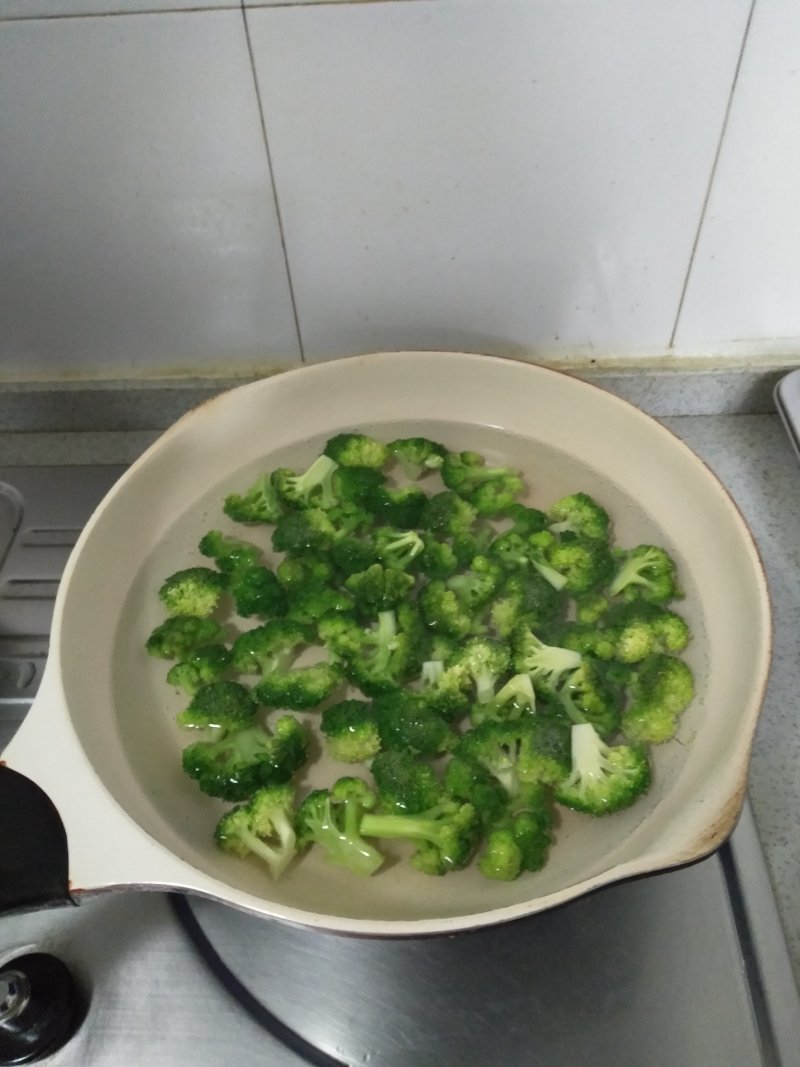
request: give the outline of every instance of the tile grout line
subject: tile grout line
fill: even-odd
[[[724,114],[707,186],[703,200],[688,263],[668,344],[669,349],[674,348],[678,328],[686,298],[705,221],[713,187],[721,156],[722,149],[732,110],[732,106],[753,18],[756,0],[751,0]]]
[[[289,259],[283,219],[279,200],[271,151],[267,131],[265,113],[255,63],[245,0],[241,0],[241,12],[259,116],[270,181],[277,220],[279,235],[286,271],[287,281],[301,362],[306,362],[295,291]]]
[[[236,11],[236,5],[211,2],[186,8],[182,7],[144,8],[136,10],[109,9],[95,12],[75,12],[46,14],[18,14],[4,15],[0,13],[0,24],[20,22],[51,22],[98,18],[132,17],[142,15],[179,14],[194,14],[215,11]],[[240,0],[240,10],[261,10],[327,7],[373,6],[378,4],[423,2],[423,0],[294,0],[277,0],[273,3],[261,3],[256,0]]]

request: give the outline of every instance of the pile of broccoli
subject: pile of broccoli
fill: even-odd
[[[521,502],[526,489],[520,473],[471,451],[457,452],[419,436],[383,443],[361,432],[338,433],[305,471],[277,468],[223,501],[223,514],[249,531],[247,536],[210,529],[197,546],[204,561],[167,577],[158,593],[167,616],[145,642],[150,655],[172,662],[165,679],[187,697],[177,723],[196,737],[183,749],[183,769],[205,794],[236,805],[221,815],[213,837],[221,850],[262,859],[274,879],[311,848],[356,874],[371,875],[384,865],[386,841],[407,841],[413,868],[438,876],[475,864],[486,878],[508,881],[543,867],[556,835],[561,808],[600,817],[629,807],[651,786],[650,747],[670,740],[694,695],[694,676],[681,655],[692,635],[673,605],[682,595],[674,560],[658,545],[616,546],[609,513],[585,492],[572,492],[543,511]],[[320,747],[342,771],[326,788],[302,789],[309,762]]]

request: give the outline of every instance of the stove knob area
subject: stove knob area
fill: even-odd
[[[0,971],[0,1067],[38,1062],[64,1045],[76,1031],[84,1017],[84,1004],[70,970],[57,957],[43,953],[30,953],[4,963]]]

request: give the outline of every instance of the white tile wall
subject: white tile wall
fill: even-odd
[[[500,5],[474,0],[419,2],[252,10],[249,17],[305,351],[312,358],[374,348],[451,346],[482,350],[566,351],[572,346],[594,346],[602,352],[667,347],[730,91],[748,10],[748,0],[649,0],[597,0],[591,4],[550,0],[508,0]]]
[[[289,275],[307,359],[381,347],[460,347],[544,357],[609,357],[800,351],[800,206],[795,191],[800,181],[800,64],[796,61],[800,8],[789,0],[408,0],[0,0],[0,377],[235,372],[301,356]],[[751,8],[753,18],[688,286],[680,304]],[[276,210],[242,8],[246,9],[284,231]]]
[[[130,17],[0,22],[0,368],[6,374],[128,374],[230,370],[267,358],[298,359],[299,350],[241,11],[220,11]]]
[[[800,6],[792,0],[758,0],[732,105],[730,119],[675,342],[682,349],[728,346],[732,342],[745,352],[762,339],[774,339],[775,349],[800,337],[800,29]]]

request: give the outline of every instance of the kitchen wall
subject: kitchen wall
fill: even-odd
[[[800,358],[800,5],[790,0],[393,0],[354,3],[171,0],[0,0],[0,374],[5,380],[253,374],[267,368],[384,348],[466,349],[572,363],[778,364]]]

